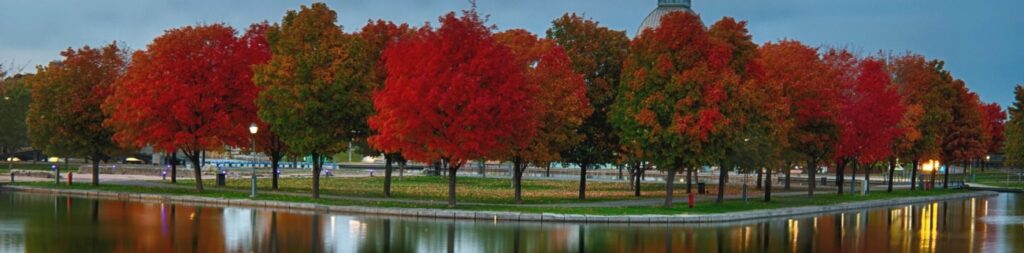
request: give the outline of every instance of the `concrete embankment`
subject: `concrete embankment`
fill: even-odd
[[[236,206],[282,210],[325,212],[366,215],[469,220],[574,223],[720,223],[759,219],[795,217],[815,214],[874,208],[890,207],[969,198],[990,197],[999,193],[991,191],[978,191],[934,196],[912,197],[842,203],[833,205],[754,210],[716,214],[648,215],[591,215],[486,211],[473,211],[418,208],[393,208],[358,206],[344,206],[304,203],[190,196],[140,193],[128,193],[104,191],[43,188],[20,186],[2,185],[0,191],[61,195],[114,200],[220,206]]]

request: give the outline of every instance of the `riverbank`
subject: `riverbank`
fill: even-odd
[[[782,217],[787,217],[870,208],[905,205],[956,199],[995,196],[996,192],[948,190],[928,192],[912,192],[876,193],[866,196],[851,196],[821,195],[814,198],[798,197],[779,198],[771,203],[753,200],[748,203],[738,200],[731,200],[721,204],[699,203],[697,207],[706,207],[688,213],[684,202],[678,208],[646,207],[620,208],[612,207],[579,209],[558,207],[522,207],[515,205],[461,205],[453,210],[440,205],[384,201],[359,201],[339,199],[313,199],[283,195],[265,194],[253,199],[248,199],[245,194],[220,191],[210,191],[201,194],[180,190],[111,185],[92,190],[83,185],[69,188],[51,185],[47,187],[42,183],[25,183],[14,185],[1,185],[0,191],[20,192],[130,201],[248,207],[303,211],[334,212],[338,213],[444,219],[460,219],[494,221],[564,222],[573,223],[711,223]],[[746,208],[735,208],[736,204]],[[805,202],[796,201],[803,198]]]

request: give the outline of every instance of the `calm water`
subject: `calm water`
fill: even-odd
[[[353,216],[334,214],[285,212],[244,208],[223,208],[100,200],[17,193],[0,193],[0,252],[1024,252],[1024,204],[1024,195],[1003,194],[998,197],[971,199],[785,219],[779,219],[715,225],[591,225],[431,220]]]

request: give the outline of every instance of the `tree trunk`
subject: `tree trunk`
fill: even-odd
[[[392,171],[393,155],[385,155],[385,164],[384,191],[384,195],[387,199],[391,197],[391,177]]]
[[[770,202],[771,200],[772,188],[772,169],[767,169],[765,172],[765,183],[764,192],[765,190],[764,201],[766,202]]]
[[[755,188],[760,190],[761,188],[762,190],[763,182],[763,170],[758,168],[756,172],[757,176],[755,184]]]
[[[91,159],[92,165],[92,185],[95,186],[99,186],[99,172],[100,174],[99,165],[100,155],[95,153],[94,153]]]
[[[513,164],[514,172],[513,170],[514,196],[514,200],[516,204],[522,204],[522,194],[521,196],[522,188],[522,176],[525,170],[527,164],[526,164],[521,157],[513,158]]]
[[[407,164],[407,160],[403,158],[398,161],[399,169],[399,181],[401,181],[403,177],[404,173],[404,171],[406,168]]]
[[[783,171],[785,176],[784,183],[784,190],[790,190],[791,188],[791,176],[792,164],[791,164],[787,162],[787,164]]]
[[[645,171],[646,169],[644,162],[639,162],[634,165],[636,166],[635,171],[633,177],[633,184],[634,196],[636,197],[640,197],[641,195],[641,177]]]
[[[317,199],[319,198],[320,179],[320,175],[322,168],[322,163],[319,161],[322,159],[320,154],[312,151],[311,156],[313,168],[312,169],[312,198]]]
[[[545,177],[551,177],[551,165],[549,164],[545,166]]]
[[[893,192],[894,176],[896,164],[895,158],[890,158],[889,161],[888,183],[887,192]]]
[[[448,200],[448,208],[452,208],[456,207],[456,184],[457,176],[456,178],[457,171],[460,166],[453,164],[449,161],[448,168],[449,185]]]
[[[939,168],[934,168],[931,175],[930,179],[930,183],[929,183],[932,188],[936,187],[935,186],[935,183]]]
[[[664,205],[665,208],[671,208],[672,206],[674,186],[676,174],[678,169],[673,168],[668,170],[667,174],[666,183],[666,195]]]
[[[586,178],[586,171],[589,164],[585,163],[581,163],[580,166],[580,174],[579,187],[579,191],[578,196],[579,200],[585,200]]]
[[[177,160],[176,153],[177,155],[177,150],[171,152],[169,163],[170,161],[171,169],[171,183],[174,184],[176,183],[177,173]]]
[[[279,173],[280,167],[280,162],[282,158],[282,155],[278,152],[273,152],[270,156],[271,160],[272,174],[272,189],[274,190],[278,190]]]
[[[640,178],[643,173],[643,169],[644,171],[646,169],[642,167],[637,169],[641,170],[637,172],[635,176],[634,183],[634,196],[636,197],[640,197],[641,195],[641,182]]]
[[[200,160],[201,151],[197,150],[193,151],[186,151],[186,156],[190,161],[194,167],[193,169],[195,181],[195,185],[197,192],[202,193],[204,189],[202,181],[202,173],[201,169]]]
[[[871,164],[873,165],[869,165],[864,171],[864,179],[865,189],[865,193],[870,191],[870,177],[871,171],[875,166],[875,164]]]
[[[837,187],[837,191],[838,195],[844,195],[845,172],[847,160],[842,158],[836,160],[836,168],[835,183]]]
[[[617,164],[618,172],[618,180],[624,180],[623,171],[623,165],[621,164]]]
[[[913,191],[916,190],[917,184],[917,178],[918,160],[914,159],[912,162],[911,180],[911,185],[910,189]]]
[[[851,190],[850,188],[851,194],[857,195],[855,194],[856,178],[856,173],[859,168],[859,161],[855,158],[853,159],[852,160],[852,172],[850,176],[850,184]]]
[[[634,163],[626,163],[626,168],[628,180],[629,189],[630,191],[634,190],[634,184],[635,176],[637,169],[637,168]]]
[[[813,197],[816,184],[816,176],[815,178],[817,167],[817,160],[816,158],[812,158],[808,160],[808,164],[807,168],[809,177],[808,184],[808,195],[809,197]]]
[[[944,172],[944,178],[943,187],[944,189],[948,189],[949,183],[948,185],[950,172],[952,169],[952,163],[948,162],[946,162],[942,164],[946,164],[946,169]]]
[[[724,160],[720,162],[720,164],[718,185],[718,189],[716,202],[721,204],[724,200],[724,193],[726,189],[726,179],[728,172],[728,166],[726,166],[726,162]]]

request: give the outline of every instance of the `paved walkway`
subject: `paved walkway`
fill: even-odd
[[[993,186],[984,184],[976,183],[972,183],[968,182],[966,184],[969,189],[982,190],[990,191],[1005,192],[1010,192],[1019,193],[1024,192],[1024,189],[1019,188],[1005,187]]]

